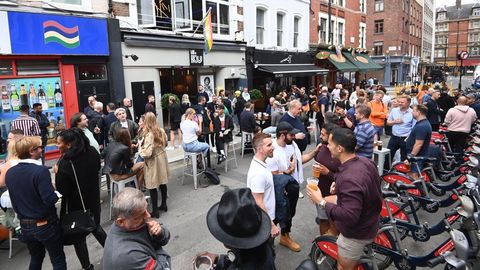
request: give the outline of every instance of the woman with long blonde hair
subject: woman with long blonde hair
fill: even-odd
[[[152,211],[151,216],[157,218],[159,217],[159,211],[162,210],[166,212],[168,210],[166,202],[167,196],[167,185],[170,172],[169,171],[167,157],[165,150],[168,143],[167,136],[164,130],[158,126],[156,117],[153,113],[149,112],[145,114],[144,127],[142,131],[143,142],[140,144],[139,153],[145,160],[145,165],[144,169],[145,177],[145,185],[150,193],[152,205]],[[158,186],[160,189],[162,200],[161,206],[158,208],[158,195],[157,190]]]
[[[17,154],[15,148],[16,141],[17,141],[25,136],[22,130],[15,129],[17,130],[11,130],[8,135],[7,142],[7,156],[5,161],[6,161],[0,168],[0,187],[4,186],[5,184],[5,176],[8,170],[12,167],[18,164],[18,160]]]

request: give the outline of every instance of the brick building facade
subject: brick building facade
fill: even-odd
[[[371,56],[378,63],[384,66],[384,70],[377,71],[369,74],[371,76],[376,78],[385,85],[391,85],[407,81],[420,79],[417,70],[422,49],[422,35],[423,13],[422,2],[419,0],[373,0],[367,2],[367,48],[372,50]]]
[[[460,65],[460,61],[456,59],[459,51],[467,51],[469,54],[469,58],[463,62],[463,66],[471,68],[476,65],[480,64],[480,3],[462,5],[460,1],[456,1],[456,5],[452,6],[439,7],[436,12],[436,20],[435,45],[434,60],[436,64],[442,66],[446,69],[457,70]]]
[[[366,20],[366,4],[367,0],[332,0],[331,11],[332,29],[331,34],[331,40],[328,39],[329,30],[328,19],[328,0],[311,0],[310,13],[310,43],[314,46],[318,44],[341,44],[345,47],[366,48]]]

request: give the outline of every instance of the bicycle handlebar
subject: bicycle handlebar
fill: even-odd
[[[428,267],[432,268],[440,264],[445,262],[445,260],[443,256],[444,255],[441,255],[437,257],[432,259],[427,262]]]

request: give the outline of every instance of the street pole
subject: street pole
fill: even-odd
[[[331,18],[331,11],[332,13],[331,5],[331,1],[333,0],[328,0],[328,32],[328,43],[331,45],[333,45],[332,29]]]
[[[459,82],[458,86],[458,90],[461,91],[462,87],[462,74],[463,62],[463,58],[459,61],[461,61],[460,70]]]

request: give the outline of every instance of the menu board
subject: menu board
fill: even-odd
[[[20,106],[25,104],[29,105],[32,110],[33,103],[38,103],[42,104],[43,114],[45,114],[50,121],[50,125],[47,129],[48,142],[45,151],[56,150],[56,131],[65,128],[65,122],[63,100],[63,96],[60,77],[49,77],[47,78],[32,78],[10,79],[0,80],[0,94],[1,98],[0,117],[0,125],[2,138],[6,140],[10,127],[10,122],[20,115]]]

